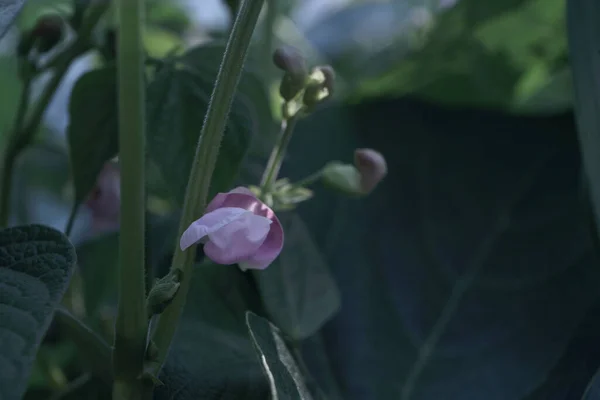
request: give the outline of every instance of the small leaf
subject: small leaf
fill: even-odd
[[[0,38],[3,37],[14,22],[21,10],[25,3],[25,0],[0,0]]]
[[[165,181],[176,200],[182,204],[197,144],[224,49],[220,47],[211,47],[206,50],[201,47],[192,50],[181,58],[182,67],[167,66],[158,73],[148,89],[148,148],[150,156],[159,169]],[[272,128],[272,119],[268,106],[268,100],[260,83],[251,74],[243,74],[222,142],[212,182],[211,194],[229,190],[233,184],[241,164],[251,143],[252,136],[262,131],[267,131]],[[265,107],[269,114],[262,112]]]
[[[301,218],[293,213],[284,213],[279,216],[286,235],[284,247],[279,257],[267,269],[260,271],[253,271],[257,284],[267,312],[270,317],[285,334],[295,339],[303,339],[313,334],[338,311],[341,303],[339,291],[326,263]]]
[[[51,321],[53,313],[67,288],[76,256],[72,245],[63,234],[51,228],[39,225],[26,226],[11,228],[0,231],[0,344],[0,398],[4,400],[20,399],[25,390],[32,364],[35,358],[38,347]]]
[[[294,359],[282,337],[279,331],[275,326],[265,319],[251,312],[246,312],[246,323],[263,369],[270,383],[271,393],[272,399],[283,400],[308,400],[312,399]]]
[[[75,204],[77,205],[84,201],[94,186],[98,175],[107,161],[116,156],[118,149],[118,119],[117,104],[116,71],[115,67],[107,67],[88,72],[81,77],[74,86],[71,96],[69,106],[70,123],[68,129],[68,137],[75,193]]]

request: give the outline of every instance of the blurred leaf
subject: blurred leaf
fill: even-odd
[[[183,48],[184,44],[183,40],[173,33],[161,28],[154,26],[147,26],[144,31],[143,40],[149,56],[157,58],[165,57],[178,48]]]
[[[0,92],[0,104],[3,104],[0,108],[0,144],[4,145],[3,143],[7,136],[9,130],[12,129],[14,115],[16,114],[17,105],[21,94],[21,84],[17,78],[18,74],[18,69],[16,57],[0,57],[0,86],[2,89]]]
[[[586,174],[591,190],[591,195],[598,228],[600,220],[600,72],[600,3],[593,0],[568,0],[568,22],[570,53],[575,89],[575,112],[577,123],[579,142]]]
[[[25,0],[0,0],[0,39],[4,36],[15,20],[25,3]]]
[[[567,49],[564,28],[564,0],[507,0],[494,3],[482,3],[476,0],[461,0],[456,6],[434,17],[432,29],[425,34],[423,44],[416,43],[406,48],[401,59],[392,60],[393,66],[378,57],[368,65],[386,65],[389,71],[375,76],[371,74],[361,81],[356,97],[371,96],[416,94],[421,97],[438,102],[455,105],[515,109],[521,112],[538,111],[530,108],[520,109],[522,99],[534,95],[541,90],[549,91],[548,81],[567,66]],[[558,92],[552,96],[564,96],[563,102],[570,102],[570,94],[557,87]]]
[[[330,266],[342,294],[343,304],[340,312],[322,330],[326,350],[343,390],[343,399],[478,400],[522,399],[557,376],[549,375],[560,362],[566,362],[565,369],[593,369],[600,360],[587,357],[590,349],[580,349],[566,361],[562,357],[575,344],[575,335],[588,312],[593,319],[592,306],[597,303],[600,272],[591,244],[587,200],[582,194],[578,152],[571,114],[549,117],[515,117],[502,113],[470,109],[458,110],[404,98],[366,103],[341,109],[337,127],[330,121],[336,110],[326,109],[299,123],[282,173],[293,181],[316,170],[329,160],[350,158],[354,147],[368,147],[380,150],[388,161],[389,175],[369,197],[359,200],[329,196],[318,186],[310,206],[297,209]],[[586,329],[586,337],[600,335],[600,322]],[[565,400],[555,395],[537,400]],[[311,375],[321,379],[319,368]]]
[[[256,310],[258,302],[247,276],[234,266],[225,266],[205,263],[198,266],[194,272],[192,284],[181,321],[166,364],[159,378],[166,385],[155,388],[155,400],[169,400],[175,398],[181,400],[211,399],[218,400],[256,399],[261,400],[269,397],[269,386],[254,351],[245,323],[245,310]]]
[[[0,351],[0,398],[8,400],[19,399],[25,391],[32,364],[35,359],[38,347],[51,321],[54,310],[67,289],[73,266],[76,260],[76,255],[71,244],[63,234],[53,229],[38,224],[7,229],[0,231],[0,341],[2,345]]]
[[[341,301],[339,291],[329,271],[329,267],[300,217],[293,213],[288,212],[279,215],[286,236],[284,247],[280,255],[267,269],[253,272],[262,299],[269,317],[280,327],[285,334],[296,340],[304,339],[312,335],[339,310]]]
[[[169,64],[159,71],[148,89],[148,148],[150,156],[160,170],[165,181],[178,201],[183,202],[189,174],[219,64],[221,60],[223,47],[206,49],[201,48],[193,49],[180,60],[187,66],[179,69]],[[242,78],[220,149],[219,156],[213,177],[211,190],[212,194],[229,190],[233,184],[242,161],[245,156],[253,134],[257,134],[262,129],[268,129],[272,123],[270,115],[260,114],[263,108],[268,109],[268,104],[260,83],[256,82],[250,75],[246,74]]]
[[[301,373],[294,359],[282,337],[278,329],[267,320],[251,312],[246,312],[246,323],[258,356],[264,371],[270,383],[271,391],[271,398],[283,400],[309,400],[313,398],[308,391],[305,384]]]
[[[87,72],[81,77],[74,86],[69,103],[70,123],[68,127],[68,135],[69,147],[75,193],[75,204],[77,205],[84,201],[95,185],[98,175],[107,161],[116,156],[118,151],[118,128],[116,70],[113,66]]]

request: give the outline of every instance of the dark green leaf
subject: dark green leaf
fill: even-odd
[[[312,398],[306,387],[302,375],[279,330],[267,320],[251,312],[246,312],[246,323],[263,369],[270,383],[271,391],[271,396],[274,399],[287,400],[310,400]]]
[[[169,65],[158,72],[148,89],[148,148],[150,156],[161,172],[164,179],[177,201],[182,202],[184,197],[188,178],[217,71],[223,53],[211,47],[206,51],[202,48],[194,49],[181,59],[185,67],[179,68]],[[260,83],[251,74],[244,74],[242,78],[222,142],[216,167],[212,180],[211,194],[229,190],[234,182],[254,134],[267,131],[272,128],[272,117],[261,112],[269,104]]]
[[[286,236],[283,250],[275,262],[266,269],[261,271],[254,271],[254,275],[267,312],[269,316],[285,334],[296,340],[303,339],[313,334],[338,311],[341,302],[339,291],[320,250],[314,242],[302,219],[292,212],[279,215]]]
[[[35,358],[37,349],[51,321],[53,313],[67,288],[76,257],[73,247],[63,234],[51,228],[39,225],[21,226],[0,231],[0,344],[0,398],[4,400],[18,400],[24,393],[32,364]]]
[[[341,311],[321,331],[345,399],[476,400],[522,399],[557,376],[550,375],[560,361],[567,364],[564,370],[594,368],[599,359],[588,358],[589,349],[581,349],[563,362],[564,353],[576,345],[578,328],[598,299],[600,272],[591,244],[589,209],[581,187],[580,158],[571,114],[549,117],[517,117],[498,112],[451,109],[405,98],[368,103],[342,109],[342,126],[327,123],[336,110],[326,109],[299,123],[282,174],[293,181],[308,175],[331,159],[351,159],[353,148],[370,147],[381,151],[388,161],[389,175],[372,194],[361,201],[330,196],[317,186],[309,206],[297,209],[332,269],[343,298]],[[600,335],[600,323],[596,322],[585,332],[587,337]],[[557,396],[535,399],[558,400],[573,398]],[[316,380],[322,376],[315,370]]]
[[[258,300],[255,296],[247,275],[234,266],[225,266],[206,263],[196,268],[184,311],[183,319],[180,324],[167,361],[160,378],[165,385],[156,389],[154,397],[158,400],[190,400],[203,399],[225,400],[250,399],[262,400],[268,398],[269,385],[261,370],[260,364],[255,354],[245,323],[245,310],[256,310]]]
[[[589,181],[597,224],[600,220],[600,73],[600,6],[599,2],[592,0],[568,0],[568,26],[570,53],[575,87],[575,111],[580,145],[586,174]]]
[[[79,79],[75,85],[71,94],[69,106],[70,123],[68,129],[68,137],[73,178],[75,189],[75,201],[77,205],[84,201],[96,183],[97,177],[106,162],[115,156],[118,151],[118,120],[117,107],[116,69],[112,66],[88,72]]]
[[[15,20],[25,3],[25,0],[0,0],[0,39],[4,36]]]

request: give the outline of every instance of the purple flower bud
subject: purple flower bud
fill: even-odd
[[[198,243],[204,243],[204,252],[207,257],[217,264],[229,265],[237,263],[241,269],[264,269],[274,261],[282,250],[284,239],[284,235],[282,227],[274,212],[262,202],[249,190],[243,187],[238,187],[227,193],[220,193],[209,203],[203,216],[191,224],[183,234],[180,240],[180,247],[182,251]]]
[[[372,149],[357,149],[355,152],[354,163],[360,174],[360,182],[361,188],[364,193],[370,193],[377,185],[387,174],[387,164],[385,159],[382,154]]]
[[[93,229],[98,232],[114,230],[118,229],[119,225],[120,207],[120,170],[118,164],[113,162],[107,162],[99,175],[95,186],[85,203],[91,211],[93,220]]]

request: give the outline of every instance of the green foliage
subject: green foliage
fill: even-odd
[[[547,92],[554,78],[567,68],[567,46],[564,28],[564,0],[520,0],[496,2],[492,5],[475,0],[461,0],[454,7],[434,17],[432,28],[424,34],[424,39],[412,43],[401,59],[393,63],[386,73],[373,76],[360,84],[356,97],[370,96],[415,94],[428,100],[455,105],[502,108],[518,112],[528,112],[532,113],[562,111],[571,105],[570,88],[556,87],[554,92],[560,99],[549,104],[532,102],[542,90]]]
[[[262,372],[245,324],[245,310],[259,311],[260,306],[254,290],[247,275],[234,266],[222,266],[204,262],[196,268],[183,316],[166,364],[160,378],[165,385],[155,389],[156,400],[167,400],[173,398],[184,400],[201,399],[220,399],[224,400],[245,399],[264,399],[268,397],[269,384]]]
[[[6,229],[0,232],[0,285],[1,289],[0,312],[0,341],[2,345],[0,349],[0,397],[7,400],[18,399],[24,392],[38,347],[50,323],[54,310],[67,288],[76,257],[73,247],[65,236],[56,230],[40,225],[31,225]]]
[[[25,0],[3,0],[0,4],[0,39],[4,36],[15,20],[23,7],[25,3]]]
[[[116,156],[118,151],[118,135],[116,69],[112,67],[106,67],[85,73],[76,83],[71,94],[69,105],[70,122],[68,129],[69,152],[70,156],[75,194],[75,204],[78,205],[83,202],[95,185],[98,176],[106,162]]]
[[[312,398],[303,380],[302,375],[278,328],[265,319],[251,312],[246,312],[246,324],[248,328],[259,359],[270,384],[272,399],[293,400],[311,400]]]
[[[313,240],[302,219],[294,213],[290,212],[279,215],[286,236],[283,250],[277,259],[266,270],[254,271],[254,277],[266,310],[269,316],[285,334],[295,340],[304,339],[316,333],[338,310],[341,304],[339,292],[321,251]]]
[[[169,63],[160,69],[148,89],[148,149],[150,156],[159,169],[172,194],[180,205],[183,201],[188,178],[195,152],[196,146],[212,90],[218,67],[224,48],[220,46],[208,46],[190,50],[175,64]],[[272,128],[272,119],[264,90],[260,82],[250,74],[245,74],[242,79],[221,147],[212,183],[212,194],[229,190],[233,184],[253,136]]]

